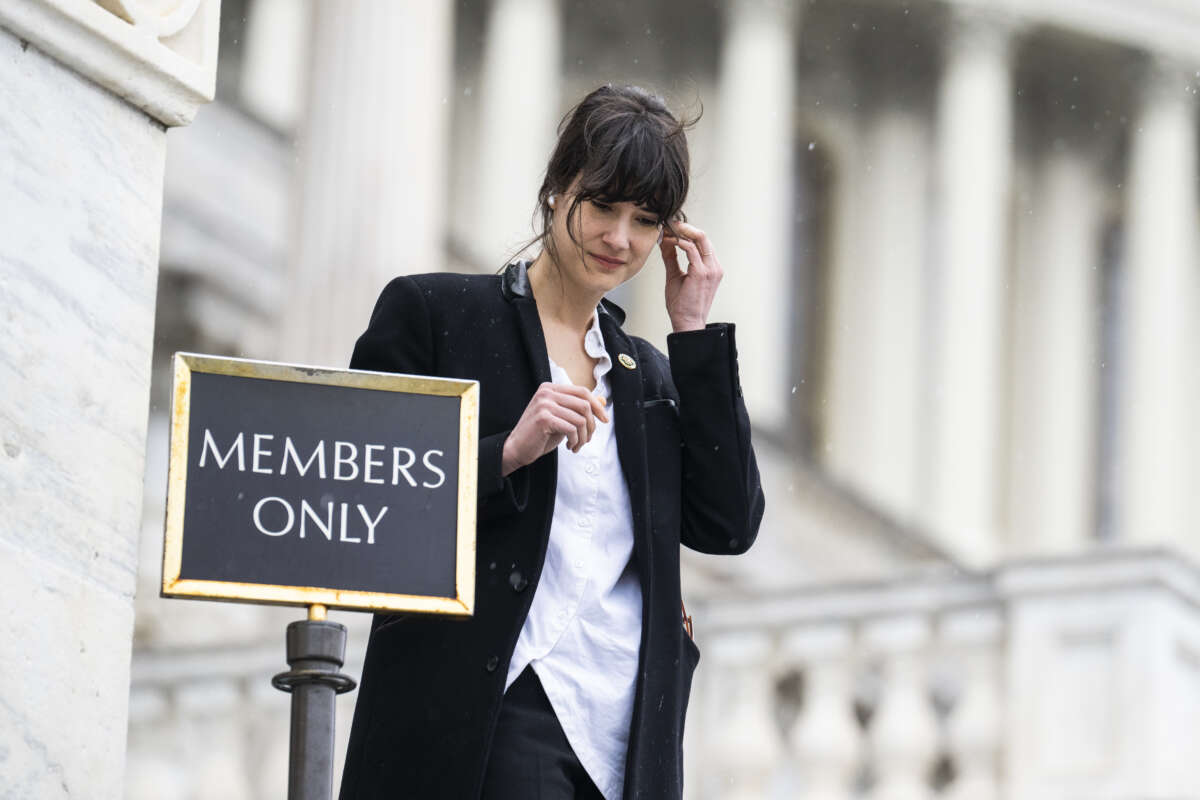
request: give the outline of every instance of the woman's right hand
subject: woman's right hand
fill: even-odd
[[[572,452],[576,452],[591,439],[598,418],[603,423],[609,422],[603,401],[581,386],[557,384],[547,382],[540,385],[505,442],[502,454],[502,475],[506,476],[552,451],[565,439]]]

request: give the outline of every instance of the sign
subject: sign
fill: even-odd
[[[176,353],[162,594],[166,596],[470,616],[474,604],[478,383],[472,381],[321,368]]]

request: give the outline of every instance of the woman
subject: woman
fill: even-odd
[[[564,119],[539,197],[542,249],[532,264],[515,263],[498,276],[435,274],[397,278],[385,288],[351,361],[354,368],[479,379],[481,386],[476,614],[467,622],[377,615],[369,643],[343,776],[342,800],[366,798],[680,798],[682,787],[681,739],[691,676],[700,655],[680,619],[679,545],[710,553],[743,553],[755,536],[764,505],[736,368],[733,326],[706,322],[722,271],[709,238],[680,214],[689,183],[685,130],[659,99],[637,88],[605,86],[589,94]],[[637,274],[657,246],[666,265],[665,296],[672,327],[667,356],[621,329],[624,313],[603,296]]]

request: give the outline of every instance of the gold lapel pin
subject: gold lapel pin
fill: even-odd
[[[636,363],[632,357],[622,352],[618,357],[619,362],[628,369],[632,370],[636,368]]]

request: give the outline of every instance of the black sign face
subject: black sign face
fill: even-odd
[[[473,585],[477,383],[300,367],[180,354],[176,363],[176,398],[163,591],[166,595],[446,613],[470,613]]]

